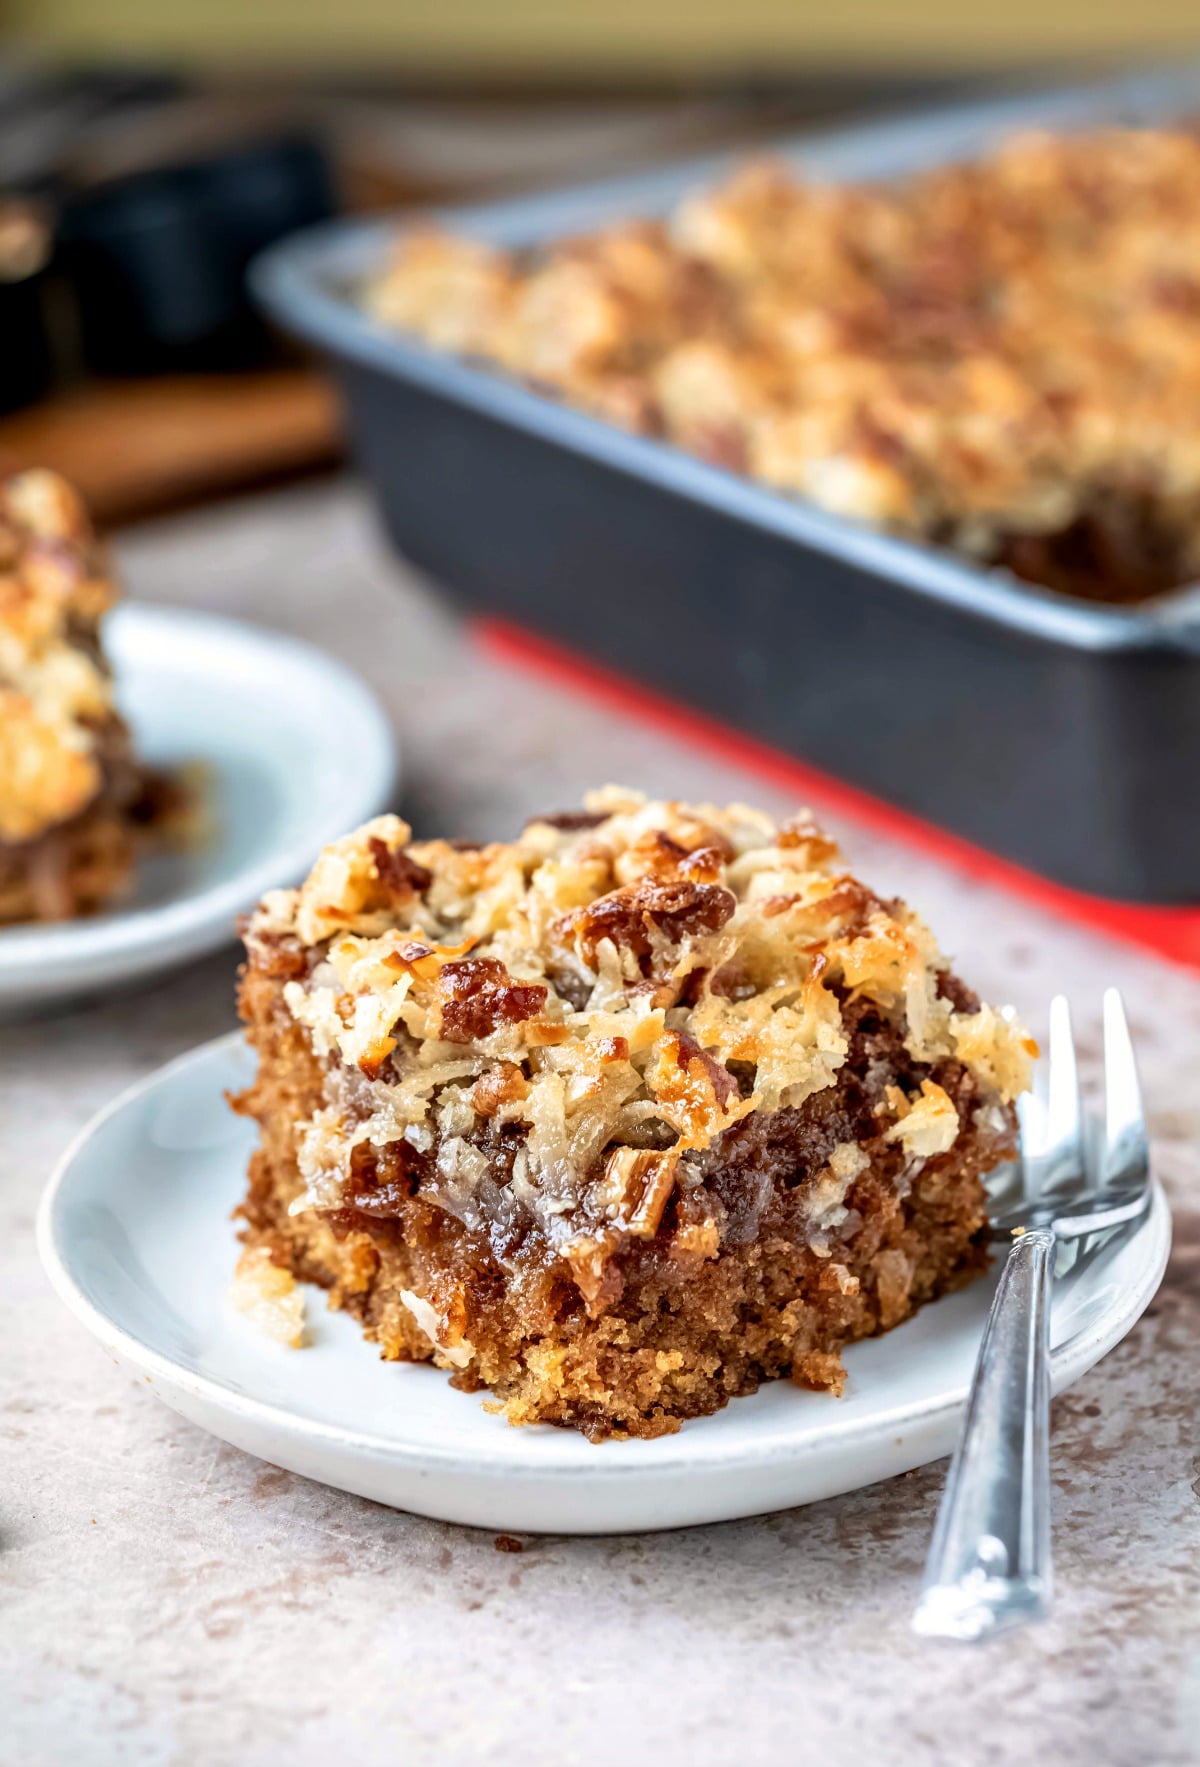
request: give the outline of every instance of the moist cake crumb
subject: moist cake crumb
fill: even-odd
[[[273,1261],[268,1247],[260,1245],[247,1247],[239,1258],[228,1294],[231,1302],[262,1334],[285,1347],[298,1348],[302,1347],[305,1319],[303,1295],[291,1273]]]
[[[837,1394],[844,1388],[843,1346],[891,1327],[986,1266],[984,1175],[1014,1150],[1014,1099],[1026,1084],[1033,1045],[1015,1019],[981,1003],[949,970],[926,926],[901,901],[881,898],[845,870],[837,848],[804,814],[781,824],[750,807],[664,802],[611,786],[588,796],[582,812],[536,819],[511,843],[416,841],[399,817],[385,815],[325,849],[300,889],[270,893],[248,921],[240,1000],[259,1072],[233,1106],[261,1126],[240,1220],[258,1271],[321,1283],[390,1360],[431,1361],[514,1423],[560,1423],[593,1438],[660,1435],[776,1377]]]

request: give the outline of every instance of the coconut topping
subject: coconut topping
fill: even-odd
[[[54,473],[30,470],[0,484],[0,843],[23,843],[84,810],[104,785],[104,751],[123,730],[113,711],[111,684],[96,644],[97,623],[114,598],[114,589],[80,501],[66,483]]]
[[[612,787],[588,795],[583,813],[534,819],[515,841],[466,848],[444,841],[415,841],[399,817],[382,817],[326,849],[299,890],[272,892],[248,924],[247,947],[255,964],[282,978],[284,1007],[328,1066],[327,1102],[298,1136],[305,1190],[292,1209],[337,1209],[352,1188],[354,1149],[403,1148],[425,1195],[469,1225],[508,1229],[523,1217],[567,1258],[585,1294],[597,1291],[613,1244],[656,1234],[672,1196],[686,1190],[729,1133],[755,1113],[788,1112],[835,1083],[850,1046],[847,1018],[868,1001],[918,1063],[958,1062],[973,1075],[978,1112],[997,1111],[1025,1086],[1033,1045],[1018,1023],[988,1007],[960,1011],[943,959],[925,925],[899,900],[883,901],[845,871],[836,846],[805,815],[781,824],[747,806],[684,805]],[[928,1080],[911,1096],[893,1086],[881,1095],[879,1133],[900,1144],[911,1166],[949,1151],[960,1131],[957,1109],[942,1087]],[[810,1201],[816,1238],[846,1217],[845,1196],[868,1160],[853,1142],[836,1147]],[[711,1256],[707,1224],[688,1219],[677,1230],[696,1256]]]

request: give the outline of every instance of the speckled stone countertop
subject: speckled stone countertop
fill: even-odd
[[[469,1763],[868,1763],[1056,1763],[1058,1767],[1176,1763],[1200,1758],[1200,977],[1118,947],[829,817],[866,879],[911,898],[986,997],[1015,1000],[1036,1029],[1059,988],[1076,1002],[1088,1080],[1096,1080],[1101,986],[1118,983],[1132,1011],[1160,1172],[1175,1205],[1176,1249],[1164,1289],[1130,1337],[1054,1407],[1058,1607],[1046,1626],[975,1652],[918,1643],[907,1625],[944,1467],[778,1516],[656,1536],[598,1539],[528,1538],[520,1554],[498,1550],[494,1537],[389,1511],[261,1464],[177,1418],[88,1339],[50,1292],[35,1258],[32,1221],[42,1181],[76,1129],[127,1082],[232,1024],[233,948],[139,993],[0,1032],[0,1760],[15,1763]],[[388,557],[360,493],[335,484],[303,487],[126,532],[117,551],[133,596],[237,613],[320,642],[361,669],[393,712],[405,753],[401,808],[419,832],[494,836],[610,777],[665,794],[783,802],[756,779],[541,687],[470,650],[427,586]]]

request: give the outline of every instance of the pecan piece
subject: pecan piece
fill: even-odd
[[[412,859],[405,848],[391,849],[381,837],[371,836],[369,846],[377,876],[386,890],[399,900],[424,893],[432,882],[432,873]]]
[[[647,975],[657,935],[676,947],[716,933],[724,927],[737,908],[734,893],[718,885],[678,878],[667,881],[645,880],[609,893],[565,917],[560,928],[574,940],[582,960],[594,968],[600,942],[607,938],[620,950],[630,951]]]
[[[305,977],[308,972],[308,956],[296,937],[289,933],[268,931],[251,934],[249,946],[253,967],[269,977],[285,980],[293,980]]]
[[[661,829],[651,829],[645,833],[616,860],[614,870],[618,883],[629,886],[651,879],[662,883],[682,877],[698,883],[719,883],[726,862],[732,856],[727,844],[715,844],[717,837],[707,830],[711,837],[701,845],[689,847]]]
[[[972,1015],[980,1011],[980,997],[949,970],[939,970],[936,976],[936,987],[938,997],[949,1002],[955,1012],[966,1015]]]
[[[472,1108],[479,1116],[493,1118],[505,1104],[518,1102],[528,1095],[529,1085],[520,1066],[512,1063],[502,1063],[488,1069],[473,1083],[470,1096]]]
[[[608,1156],[603,1175],[593,1191],[593,1200],[605,1217],[615,1222],[626,1232],[637,1237],[650,1238],[657,1232],[667,1202],[675,1186],[679,1157],[674,1151],[663,1152],[618,1146]]]
[[[622,1235],[616,1228],[604,1228],[596,1237],[583,1237],[568,1245],[563,1255],[571,1275],[584,1301],[589,1317],[596,1317],[615,1305],[620,1298],[624,1285],[624,1278],[619,1265],[612,1260]]]
[[[603,1221],[594,1232],[577,1238],[566,1247],[563,1256],[592,1318],[616,1305],[624,1288],[624,1276],[615,1255],[628,1237],[647,1239],[655,1237],[676,1183],[679,1157],[675,1150],[658,1151],[621,1146],[613,1149],[608,1155],[603,1173],[591,1191],[590,1202]]]
[[[568,811],[538,815],[532,818],[530,822],[543,824],[562,832],[571,833],[593,829],[609,819],[607,812]]]
[[[484,1039],[505,1025],[518,1023],[535,1017],[544,1005],[548,990],[543,983],[519,983],[511,976],[503,962],[495,958],[481,957],[456,960],[444,964],[436,981],[441,1007],[441,1037],[447,1041],[464,1043]]]
[[[703,846],[692,850],[679,868],[681,875],[697,883],[716,883],[721,879],[727,855],[722,849],[715,846]]]

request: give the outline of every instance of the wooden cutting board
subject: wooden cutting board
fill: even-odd
[[[92,383],[65,391],[36,406],[0,418],[0,472],[36,466],[54,467],[79,488],[100,525],[109,526],[161,509],[335,464],[343,453],[337,401],[331,384],[312,368],[290,367],[248,374],[165,377],[143,381]]]

